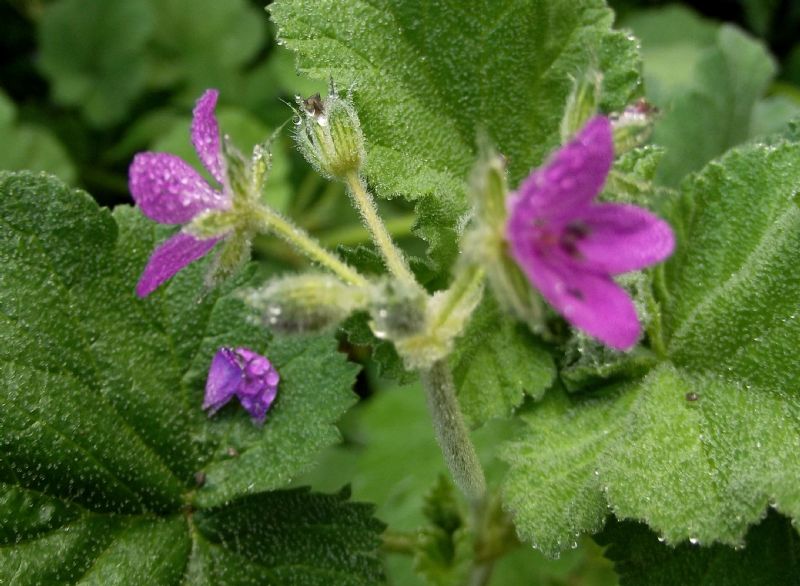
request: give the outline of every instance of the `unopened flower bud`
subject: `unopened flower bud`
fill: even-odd
[[[646,142],[652,134],[654,123],[660,111],[642,98],[635,103],[626,107],[622,113],[611,116],[613,134],[614,150],[617,155],[621,154],[640,146]]]
[[[244,295],[245,302],[259,312],[264,323],[274,329],[289,332],[306,332],[323,330],[337,325],[355,311],[366,307],[369,302],[369,292],[365,289],[344,284],[335,277],[328,275],[311,273],[272,280],[263,288],[250,291]]]
[[[562,144],[568,142],[597,112],[600,100],[602,76],[598,71],[591,69],[574,81],[573,89],[568,98],[560,128]]]
[[[507,206],[508,190],[504,159],[490,148],[483,146],[481,155],[471,175],[469,194],[474,204],[475,214],[472,224],[463,237],[462,244],[466,257],[472,262],[484,267],[490,288],[501,307],[529,324],[534,331],[544,332],[544,320],[540,299],[508,254],[506,238]]]
[[[376,299],[381,300],[370,308],[372,320],[370,325],[376,337],[396,341],[401,338],[417,334],[425,327],[426,315],[426,297],[417,287],[408,287],[402,283],[394,281],[388,281],[375,295]]]
[[[306,99],[298,99],[300,110],[296,133],[296,138],[300,149],[305,158],[324,175],[330,178],[343,179],[349,174],[359,171],[365,159],[364,139],[357,114],[350,99],[340,96],[333,90],[324,100],[317,94]]]

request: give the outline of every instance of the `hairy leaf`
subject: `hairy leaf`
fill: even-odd
[[[556,372],[552,357],[541,343],[532,336],[525,325],[515,321],[501,311],[488,293],[473,316],[466,330],[457,342],[455,351],[450,360],[462,410],[469,423],[475,427],[493,418],[508,416],[528,395],[538,400],[554,380]]]
[[[0,182],[0,388],[0,537],[7,546],[0,548],[0,582],[24,575],[23,583],[72,583],[81,579],[103,583],[178,583],[190,551],[200,547],[197,532],[185,523],[191,510],[222,506],[245,494],[280,488],[311,463],[319,451],[339,439],[334,422],[355,400],[351,387],[356,370],[337,350],[333,337],[271,339],[264,330],[248,322],[245,307],[229,289],[248,280],[248,272],[222,290],[203,291],[204,261],[185,269],[167,285],[143,301],[135,296],[133,287],[161,231],[132,208],[120,207],[113,214],[101,209],[83,192],[70,189],[52,177],[29,173],[1,173]],[[267,354],[281,375],[278,397],[262,428],[253,424],[239,405],[231,404],[210,420],[200,409],[210,359],[220,346],[245,346]],[[347,538],[340,546],[341,559],[310,554],[304,564],[321,568],[313,580],[289,568],[273,583],[322,584],[328,561],[341,570],[348,559],[356,569],[361,562],[348,543],[359,549],[366,542]],[[292,501],[310,514],[317,496]],[[364,572],[365,578],[352,584],[373,583],[374,571]],[[280,497],[262,494],[252,498],[266,502]],[[219,555],[239,567],[238,555]],[[258,558],[258,565],[280,564]],[[263,510],[252,518],[267,519]],[[254,530],[247,524],[236,531]]]
[[[554,395],[524,417],[529,425],[522,439],[506,448],[505,457],[512,466],[504,492],[521,535],[552,555],[578,532],[599,530],[610,506],[618,517],[643,520],[672,544],[688,539],[701,543],[740,544],[749,526],[760,519],[769,504],[790,517],[800,516],[800,492],[796,480],[800,472],[800,403],[797,386],[800,373],[794,356],[800,340],[800,322],[797,317],[800,282],[795,264],[800,252],[800,210],[795,201],[800,185],[800,144],[784,143],[773,147],[753,146],[737,150],[709,166],[685,187],[670,216],[679,238],[677,253],[665,266],[655,288],[663,311],[665,357],[643,379],[572,397]]]
[[[475,158],[478,131],[484,132],[507,157],[513,186],[559,142],[559,124],[573,78],[593,65],[604,71],[604,108],[619,109],[638,91],[638,59],[634,40],[610,29],[613,15],[601,0],[530,2],[523,0],[482,0],[476,3],[396,2],[389,0],[278,0],[269,7],[279,30],[279,37],[298,54],[300,69],[312,77],[327,79],[330,75],[346,90],[352,88],[367,142],[368,156],[367,177],[380,196],[400,195],[414,201],[429,196],[437,198],[436,205],[425,206],[439,215],[441,236],[422,233],[433,242],[447,243],[466,208],[465,183]],[[420,227],[430,226],[421,216]]]

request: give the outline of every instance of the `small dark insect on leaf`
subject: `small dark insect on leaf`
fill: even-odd
[[[693,402],[698,400],[699,396],[697,393],[693,392],[687,392],[685,396],[686,401]]]
[[[323,103],[319,92],[303,100],[303,106],[307,113],[315,117],[321,116],[324,111]]]
[[[205,484],[206,480],[206,473],[202,471],[199,471],[194,474],[194,478],[195,482],[198,487],[202,487]]]

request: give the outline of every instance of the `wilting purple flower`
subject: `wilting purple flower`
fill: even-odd
[[[239,398],[240,403],[250,414],[253,420],[259,423],[263,423],[267,411],[275,399],[280,376],[267,358],[247,348],[242,347],[234,349],[222,347],[218,350],[212,361],[207,381],[203,406],[212,415],[235,396]]]
[[[215,189],[206,182],[203,177],[179,157],[166,153],[144,152],[136,155],[129,169],[129,187],[134,200],[147,217],[164,224],[186,224],[203,211],[227,209],[231,204],[231,197],[228,191]],[[187,265],[208,253],[221,238],[198,239],[188,233],[180,232],[159,245],[151,256],[137,285],[136,292],[140,297],[145,297]],[[194,109],[191,130],[191,139],[200,160],[215,180],[222,186],[223,180],[223,166],[218,125],[214,112],[218,96],[218,90],[209,89],[199,98]]]
[[[626,292],[610,276],[652,265],[668,257],[674,248],[674,236],[669,225],[645,209],[633,205],[592,202],[602,189],[614,159],[611,125],[607,117],[597,116],[590,120],[571,142],[555,152],[546,164],[532,173],[509,200],[507,232],[511,255],[547,301],[575,326],[617,349],[628,349],[636,343],[641,331],[634,305]]]

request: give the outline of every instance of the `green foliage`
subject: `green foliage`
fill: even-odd
[[[768,503],[792,518],[800,514],[800,493],[795,480],[800,472],[797,388],[797,361],[792,358],[800,336],[797,308],[800,285],[793,262],[800,252],[800,210],[793,200],[800,187],[800,144],[785,143],[774,147],[747,147],[731,153],[686,184],[670,215],[678,236],[678,251],[665,267],[656,288],[663,311],[664,335],[668,356],[640,381],[625,383],[571,398],[555,393],[523,417],[529,425],[523,438],[507,447],[504,456],[512,466],[504,492],[521,536],[553,555],[581,532],[599,530],[610,507],[618,517],[644,520],[672,544],[687,539],[702,543],[740,544],[749,526],[761,518]]]
[[[245,0],[228,0],[224,2],[213,0],[148,0],[153,10],[155,25],[147,56],[150,69],[151,83],[158,86],[171,86],[182,82],[186,97],[193,99],[208,87],[233,87],[240,82],[240,68],[254,57],[263,44],[266,36],[266,24],[259,10]]]
[[[475,161],[477,132],[481,129],[509,160],[511,183],[514,187],[533,165],[538,164],[558,142],[563,106],[572,87],[571,77],[580,74],[592,60],[604,74],[604,109],[620,109],[637,93],[639,77],[635,41],[609,29],[613,15],[600,0],[529,2],[522,0],[485,0],[464,4],[427,1],[421,3],[366,0],[280,0],[269,6],[283,42],[298,53],[300,70],[319,80],[333,76],[342,87],[351,87],[367,142],[367,176],[380,196],[400,195],[415,202],[429,195],[437,198],[441,242],[447,242],[466,209],[465,182]],[[418,222],[428,228],[420,234],[435,243],[424,215]],[[495,15],[490,22],[474,15]]]
[[[686,544],[674,548],[660,543],[655,535],[640,524],[612,522],[601,535],[601,544],[610,545],[605,554],[613,561],[622,586],[671,586],[677,584],[700,586],[750,586],[797,585],[800,574],[798,559],[800,552],[800,539],[788,521],[775,514],[770,514],[764,521],[750,530],[746,539],[747,547],[736,550],[720,545],[704,548]]]
[[[457,343],[450,360],[461,408],[469,424],[477,426],[492,418],[508,416],[528,395],[539,400],[554,379],[556,373],[552,357],[542,343],[532,336],[526,326],[504,314],[490,295],[486,293],[483,301],[474,314],[466,330]]]
[[[468,577],[473,555],[472,535],[466,526],[464,510],[455,495],[453,487],[445,477],[440,476],[438,482],[427,494],[423,510],[428,524],[418,532],[414,563],[414,568],[432,586],[460,586]]]
[[[15,104],[0,89],[0,134],[8,147],[0,149],[0,169],[13,170],[49,171],[57,175],[63,180],[69,182],[73,180],[75,175],[75,169],[63,146],[53,134],[46,128],[16,121],[17,114]]]
[[[354,573],[352,584],[375,584],[379,572],[370,556],[379,530],[363,508],[330,502],[330,497],[264,495],[227,505],[242,495],[280,488],[306,467],[320,450],[339,439],[333,422],[353,403],[352,385],[356,368],[336,352],[336,341],[328,337],[271,340],[264,330],[248,322],[243,304],[230,289],[249,280],[247,272],[222,290],[202,291],[204,263],[196,263],[144,301],[133,295],[134,284],[161,231],[131,208],[119,207],[113,215],[101,209],[84,193],[70,189],[51,177],[28,173],[0,174],[0,257],[2,264],[0,299],[4,342],[0,351],[0,483],[0,535],[8,546],[0,549],[0,578],[25,575],[26,583],[73,582],[82,576],[103,583],[172,583],[183,573],[187,558],[210,557],[212,566],[190,560],[201,576],[240,568],[243,574],[230,583],[240,583],[275,565],[274,583],[323,584],[328,571]],[[211,356],[222,345],[246,346],[267,354],[282,376],[278,397],[263,427],[255,426],[238,406],[232,404],[211,420],[199,409]],[[244,508],[253,511],[252,519],[270,519],[273,501],[281,506],[273,521],[282,528],[281,515],[298,518],[297,541],[309,540],[306,549],[290,546],[315,572],[271,559],[225,537]],[[329,521],[343,537],[339,555],[322,555],[313,548],[330,546],[331,530],[324,530],[324,541],[302,528],[305,513],[312,528]],[[258,540],[280,540],[273,530],[252,521],[237,531]],[[222,507],[216,529],[217,510],[188,515],[194,508]],[[206,542],[224,543],[221,549]]]
[[[231,504],[200,512],[195,517],[195,523],[200,535],[194,544],[196,555],[189,560],[187,577],[190,584],[253,584],[313,586],[327,586],[331,584],[346,586],[367,586],[383,582],[382,563],[376,554],[383,526],[371,517],[372,506],[348,503],[349,491],[331,495],[313,494],[304,489],[249,495]]]
[[[97,0],[58,0],[45,7],[39,31],[41,47],[41,70],[53,84],[54,99],[61,104],[80,108],[89,122],[96,126],[104,127],[121,121],[139,97],[149,88],[181,87],[185,99],[192,100],[207,87],[223,87],[242,92],[250,88],[240,69],[255,56],[266,40],[266,24],[256,8],[243,0],[216,2],[212,0],[136,0],[120,3]]]
[[[457,577],[464,568],[464,557],[472,547],[472,537],[463,526],[456,528],[454,511],[458,509],[461,520],[466,506],[458,494],[442,486],[441,477],[446,472],[441,452],[431,432],[432,423],[426,407],[424,394],[418,384],[406,387],[381,389],[378,394],[350,411],[344,425],[347,443],[328,450],[317,468],[298,480],[302,483],[309,483],[317,490],[332,490],[351,481],[354,498],[377,503],[376,516],[388,524],[391,531],[409,539],[412,550],[422,563],[443,580]],[[584,539],[578,548],[566,551],[558,561],[549,560],[526,545],[498,560],[489,586],[504,586],[524,582],[566,586],[582,579],[587,586],[610,586],[615,583],[610,566],[590,540]],[[491,421],[471,434],[490,482],[498,480],[504,468],[497,458],[500,445],[510,437],[516,427],[506,421]],[[390,584],[397,586],[420,586],[427,583],[412,570],[415,557],[387,556],[387,571]],[[447,527],[450,531],[438,532],[433,526]],[[420,533],[427,535],[418,543]]]
[[[659,182],[673,186],[690,172],[699,170],[708,162],[733,147],[764,131],[783,126],[788,120],[800,113],[800,103],[784,101],[778,109],[772,104],[763,105],[762,99],[776,72],[776,63],[762,44],[738,29],[729,25],[717,25],[698,17],[687,9],[676,6],[639,13],[625,22],[642,41],[644,73],[648,97],[665,112],[656,125],[653,141],[667,150],[658,174]],[[764,122],[765,115],[770,118],[769,125]]]
[[[109,2],[102,0],[60,0],[45,8],[40,28],[41,58],[40,63],[42,71],[53,83],[54,98],[61,104],[82,108],[88,121],[94,125],[101,126],[119,121],[146,85],[147,67],[143,52],[155,24],[155,17],[149,0],[134,0],[123,2]]]

